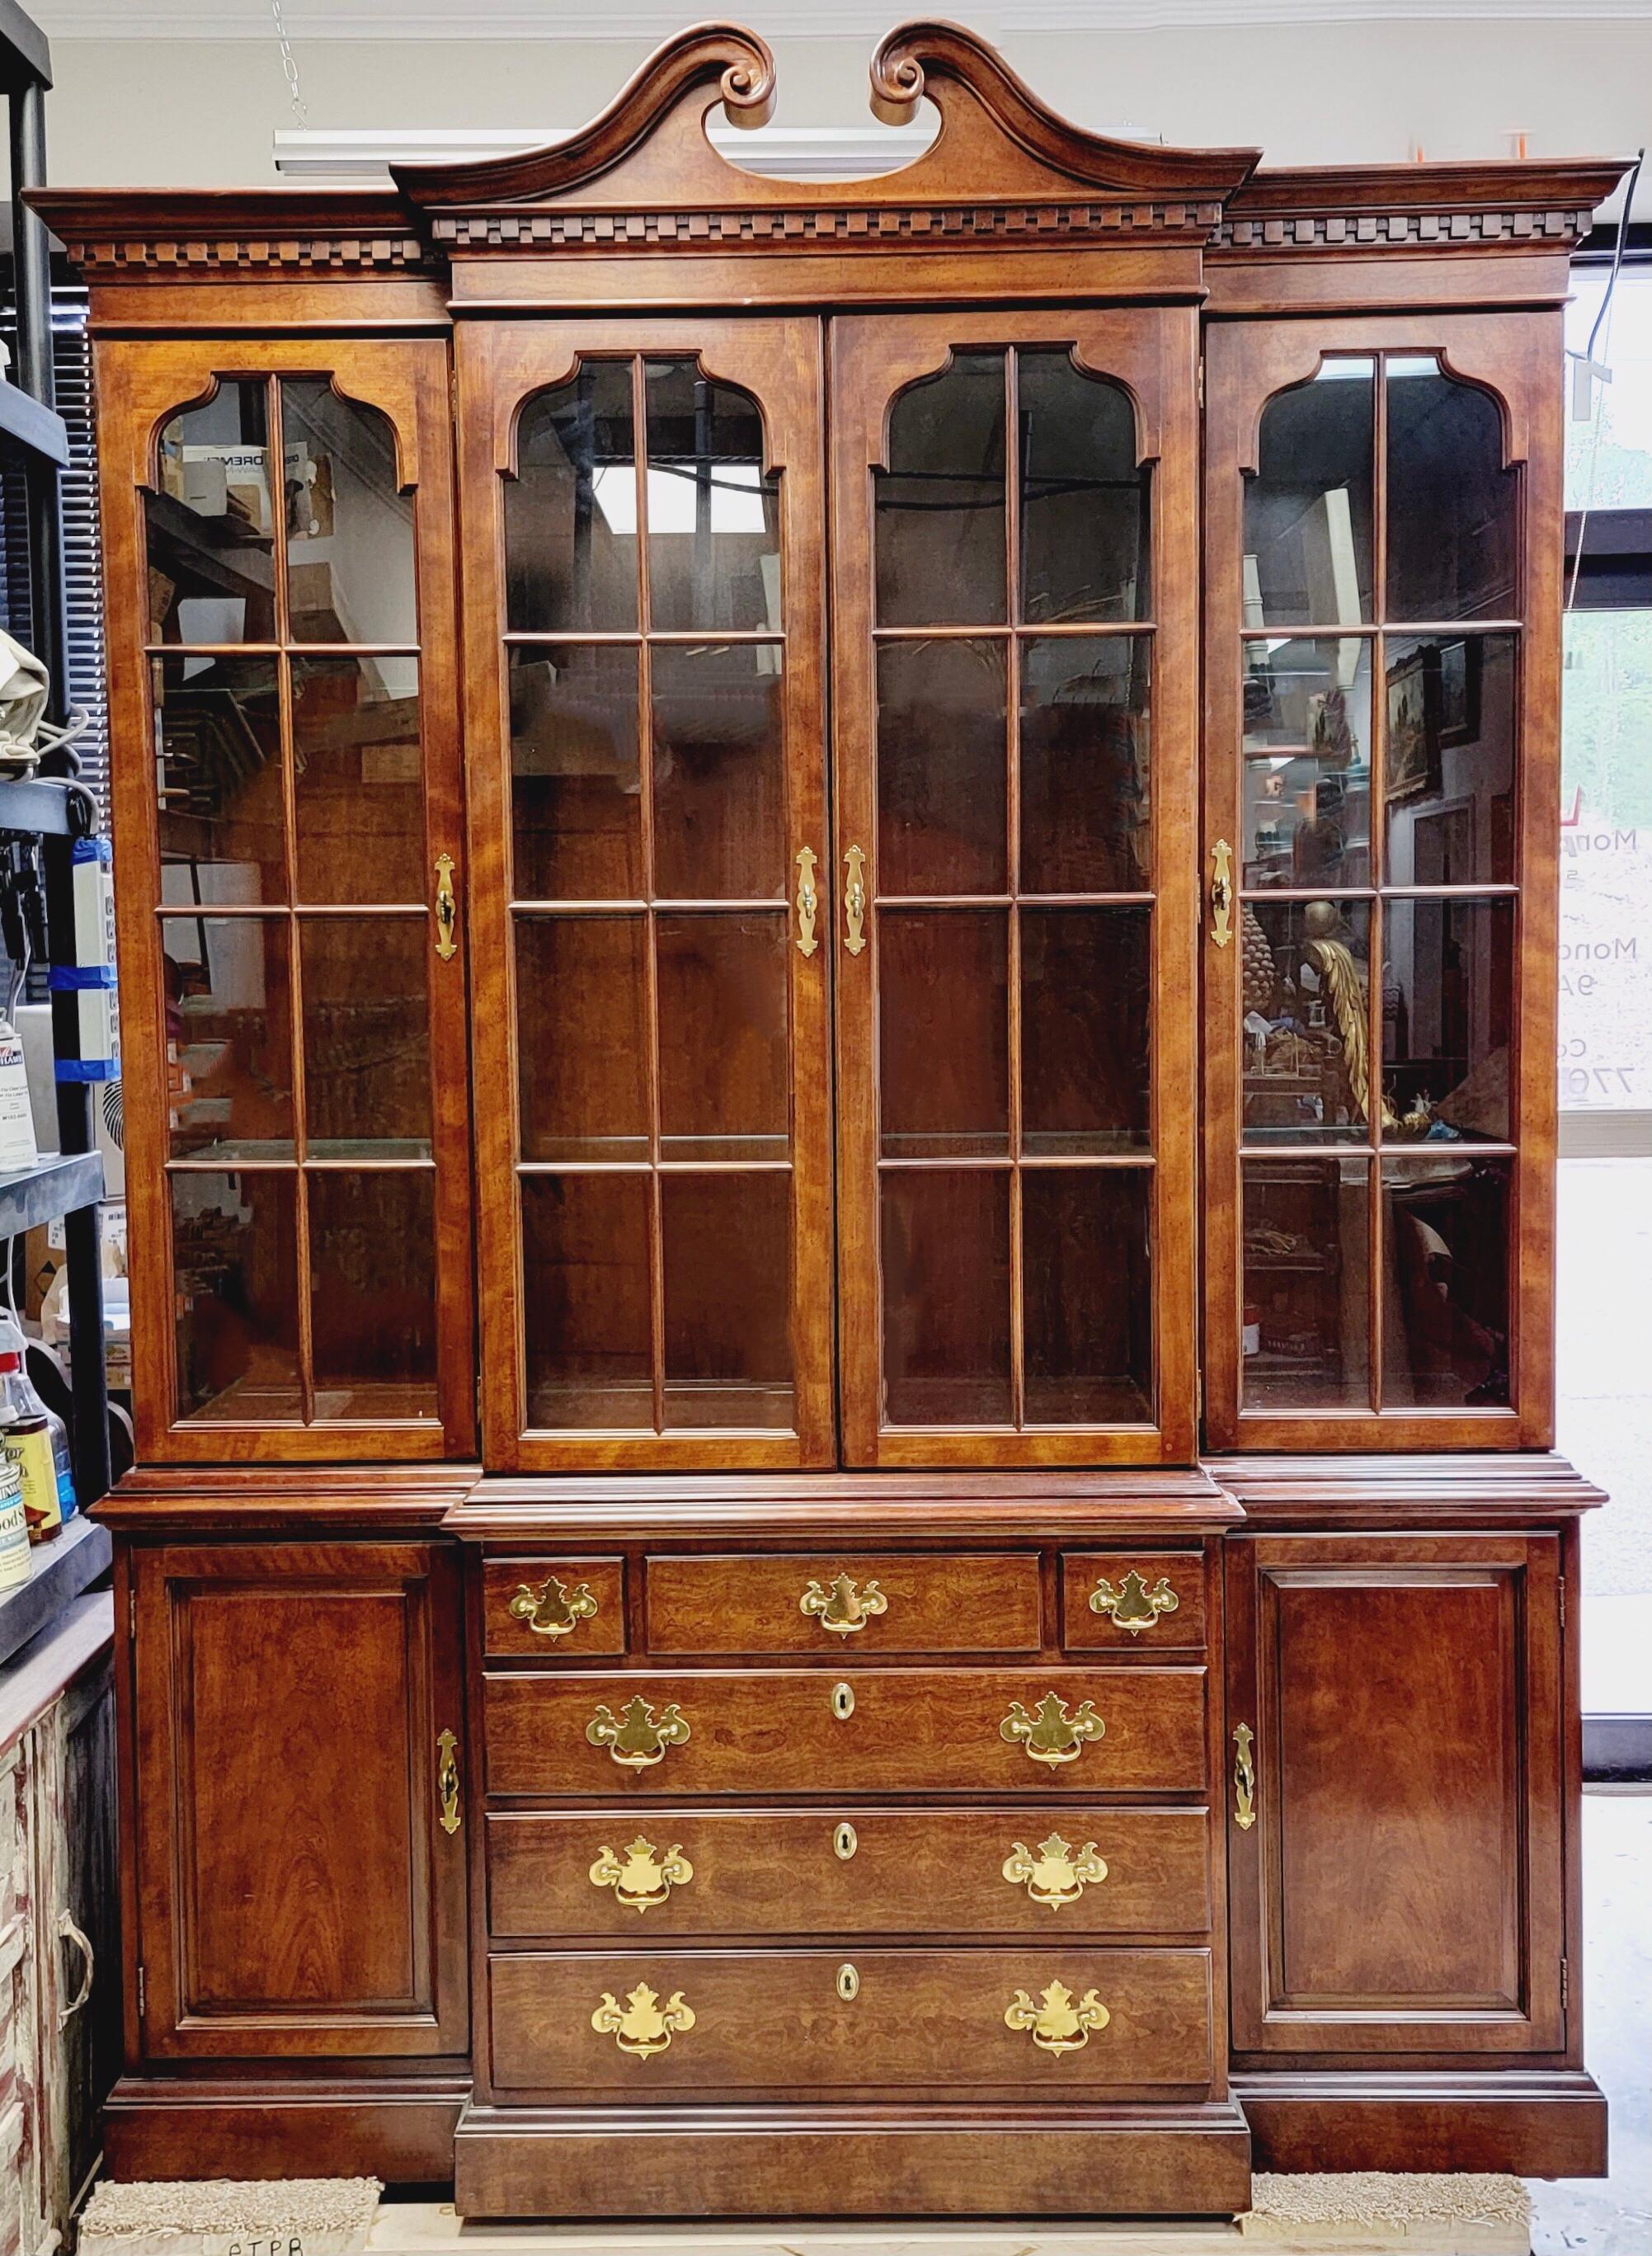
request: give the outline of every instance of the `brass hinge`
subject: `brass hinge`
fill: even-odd
[[[1195,1377],[1196,1385],[1196,1419],[1202,1421],[1205,1406],[1205,1386],[1202,1368],[1196,1368]]]
[[[1569,2006],[1569,1959],[1563,1955],[1560,1963],[1560,1983],[1561,2004],[1564,2012]]]
[[[146,1997],[145,1970],[141,1962],[137,1968],[137,2007],[139,2019],[144,2018],[146,2011]]]
[[[1565,1580],[1564,1576],[1557,1577],[1557,1600],[1559,1625],[1564,1631],[1566,1622]]]
[[[135,1588],[129,1588],[129,1637],[135,1640],[137,1629],[137,1610]]]

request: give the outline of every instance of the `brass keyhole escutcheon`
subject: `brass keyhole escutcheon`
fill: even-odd
[[[859,1994],[860,1978],[857,1969],[851,1963],[846,1962],[838,1968],[835,1978],[835,1985],[838,1996],[846,2002],[854,2000]]]
[[[840,1722],[848,1720],[854,1711],[855,1699],[852,1686],[847,1681],[840,1681],[833,1686],[831,1696],[831,1707],[833,1717]]]
[[[840,1823],[834,1829],[833,1836],[833,1852],[840,1861],[847,1861],[854,1858],[858,1847],[858,1836],[853,1824],[846,1821]]]

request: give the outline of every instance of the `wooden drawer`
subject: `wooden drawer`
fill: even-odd
[[[655,1655],[842,1653],[846,1662],[868,1653],[1031,1653],[1040,1646],[1040,1564],[1036,1554],[963,1555],[843,1553],[715,1556],[664,1555],[649,1559],[646,1581],[649,1649]]]
[[[1062,1560],[1063,1643],[1067,1649],[1118,1651],[1201,1647],[1206,1644],[1205,1562],[1199,1551],[1067,1553]]]
[[[494,1938],[594,1937],[652,1944],[659,1938],[955,1934],[973,1937],[1204,1933],[1210,1924],[1206,1812],[1198,1808],[1126,1809],[1079,1806],[931,1811],[882,1808],[756,1813],[650,1808],[641,1833],[637,1812],[493,1814],[487,1820],[489,1926]]]
[[[1036,1800],[1057,1794],[1201,1792],[1206,1783],[1205,1671],[1194,1667],[1072,1670],[863,1669],[838,1679],[821,1670],[490,1675],[483,1681],[487,1787],[494,1794],[575,1796],[736,1794],[747,1801],[787,1794],[1008,1792]],[[1069,1759],[1039,1760],[1001,1730],[1010,1720],[1038,1727]],[[1088,1703],[1092,1738],[1084,1741],[1066,1731]],[[589,1730],[623,1734],[622,1749],[591,1741]],[[620,1752],[652,1759],[631,1763],[615,1759]]]
[[[616,1558],[555,1558],[488,1559],[482,1572],[485,1650],[490,1656],[531,1655],[538,1659],[580,1660],[619,1655],[626,1650],[623,1562]]]
[[[1206,2087],[1212,2073],[1211,1957],[1205,1949],[1094,1949],[1045,1943],[1006,1949],[496,1955],[489,1962],[495,2088],[650,2101],[669,2091],[933,2089],[954,2096],[965,2091],[1051,2088],[1079,2092]],[[1046,2011],[1041,2034],[1066,2050],[1045,2049],[1030,2027],[1008,2026],[1005,2013],[1024,1999],[1028,2019]],[[1085,2028],[1063,2018],[1052,1985],[1067,1993],[1070,2014],[1093,1999]],[[678,1999],[693,2019],[668,2032],[657,2024]],[[670,2041],[647,2055],[622,2047],[651,2044]],[[594,2027],[594,2013],[622,2026]]]

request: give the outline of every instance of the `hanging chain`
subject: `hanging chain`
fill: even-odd
[[[308,127],[307,108],[301,92],[299,68],[288,36],[284,19],[282,0],[271,0],[271,14],[279,46],[282,68],[287,84],[292,109],[300,126]]]

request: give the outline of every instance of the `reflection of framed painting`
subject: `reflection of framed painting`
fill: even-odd
[[[1431,645],[1412,650],[1387,670],[1387,734],[1384,766],[1384,798],[1389,804],[1440,787],[1438,663],[1438,649]]]
[[[1481,638],[1473,635],[1438,645],[1439,708],[1438,737],[1442,747],[1477,742],[1480,732]]]

